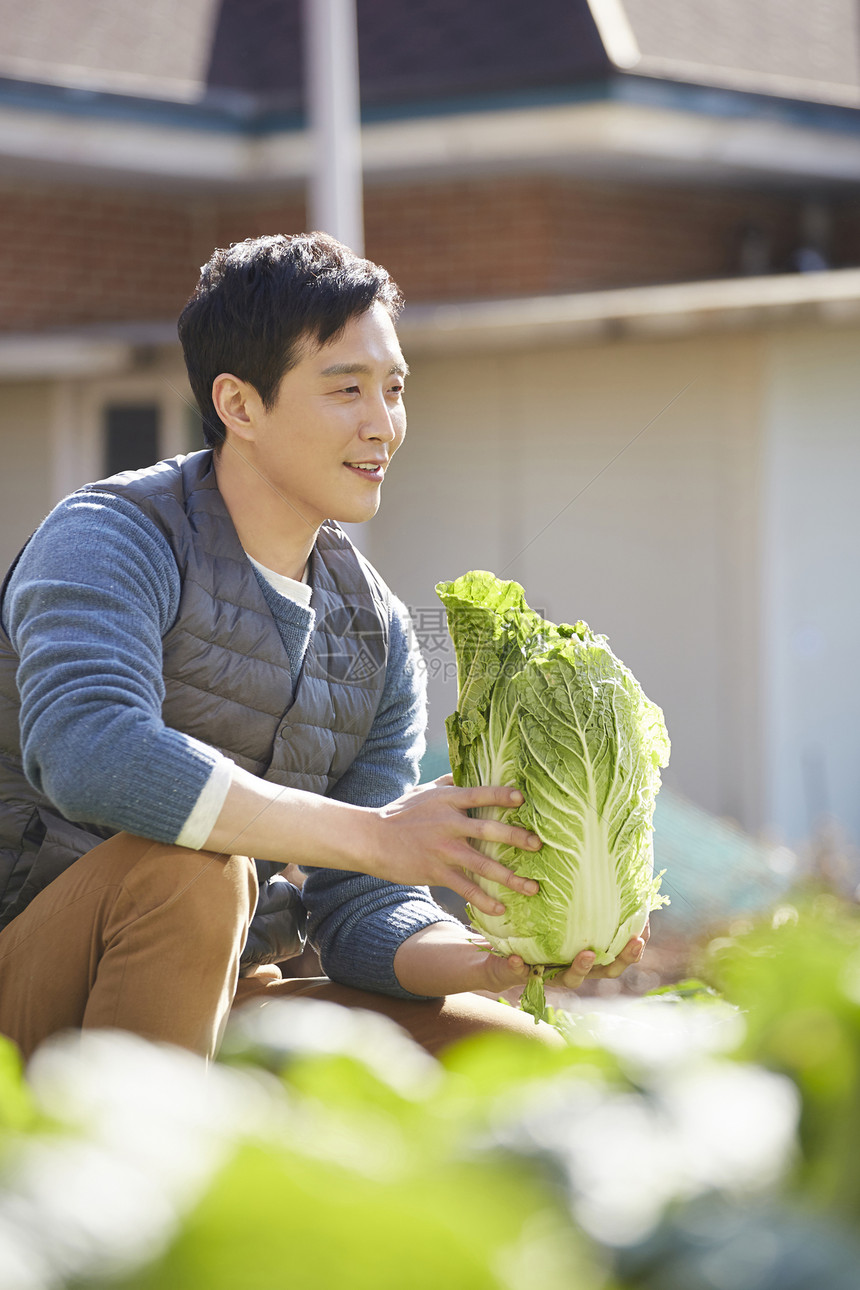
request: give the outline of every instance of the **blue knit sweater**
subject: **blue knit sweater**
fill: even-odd
[[[163,724],[161,641],[177,617],[181,585],[173,553],[157,527],[134,505],[112,494],[92,492],[67,498],[46,519],[28,545],[10,581],[2,608],[3,624],[20,658],[21,732],[25,774],[65,816],[174,843],[211,777],[225,759],[216,749]],[[437,921],[455,921],[423,890],[339,870],[310,869],[302,894],[309,913],[309,933],[328,976],[348,985],[408,997],[393,973],[394,952],[408,936]],[[383,695],[371,731],[358,757],[330,796],[357,805],[382,806],[417,782],[426,714],[423,674],[404,605],[392,597],[389,658]],[[297,677],[313,625],[314,614],[276,591],[257,574]]]

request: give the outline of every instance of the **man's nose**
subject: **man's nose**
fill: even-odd
[[[372,404],[368,410],[363,431],[366,437],[378,439],[389,443],[398,436],[402,412],[398,405],[397,409],[391,407],[384,396],[379,396]]]

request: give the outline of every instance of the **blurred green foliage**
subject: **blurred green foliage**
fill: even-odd
[[[699,976],[649,999],[581,999],[577,1011],[557,1018],[570,1046],[555,1051],[520,1036],[486,1035],[458,1045],[435,1062],[384,1018],[301,999],[238,1016],[216,1066],[117,1032],[62,1037],[42,1047],[24,1076],[13,1046],[0,1041],[0,1285],[6,1290],[274,1290],[293,1284],[363,1290],[731,1290],[857,1290],[860,1261],[860,920],[856,906],[827,892],[806,892],[758,919],[735,925],[703,952]]]
[[[856,906],[829,892],[806,892],[776,908],[771,917],[746,926],[735,936],[715,941],[709,946],[707,971],[714,984],[744,1011],[747,1035],[738,1055],[790,1076],[801,1092],[800,1147],[796,1183],[808,1202],[860,1225],[860,917]]]
[[[23,1067],[18,1049],[7,1039],[0,1034],[0,1153],[14,1131],[24,1131],[35,1122],[37,1115],[33,1099],[23,1079]]]

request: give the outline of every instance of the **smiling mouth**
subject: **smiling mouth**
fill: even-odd
[[[381,462],[373,463],[354,463],[346,462],[343,464],[356,473],[372,481],[378,481],[383,478],[386,464]]]

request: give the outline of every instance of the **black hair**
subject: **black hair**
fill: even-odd
[[[367,312],[376,302],[384,306],[394,320],[404,303],[399,289],[385,269],[359,256],[324,232],[254,237],[213,252],[180,316],[178,330],[190,383],[202,416],[205,443],[217,451],[225,439],[225,428],[212,402],[212,383],[221,372],[228,372],[253,386],[268,411],[275,405],[282,376],[300,360],[302,343],[308,340],[321,346],[336,337],[353,318]]]

